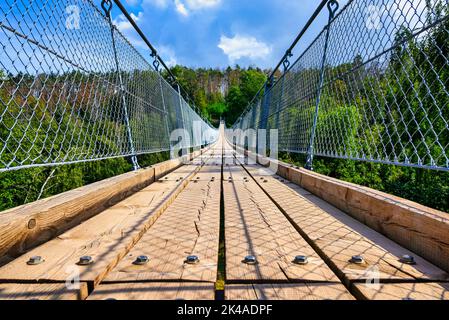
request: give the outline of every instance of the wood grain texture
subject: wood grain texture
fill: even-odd
[[[277,160],[261,157],[264,163],[269,162],[278,166],[277,173],[300,186],[343,211],[411,251],[416,253],[447,272],[449,272],[449,219],[447,213],[424,206],[414,202],[369,188],[346,182],[293,166]]]
[[[191,182],[181,193],[173,203],[152,227],[147,231],[136,245],[109,275],[105,278],[104,282],[133,281],[163,281],[170,280],[216,282],[217,271],[219,236],[221,165],[213,164],[210,159],[196,175],[191,178]],[[149,257],[149,263],[143,266],[133,265],[133,261],[140,255],[145,255]],[[201,261],[197,264],[193,265],[185,263],[187,255],[197,255]]]
[[[227,285],[225,289],[225,299],[228,300],[354,300],[354,298],[346,289],[342,284],[316,283],[305,283],[303,284],[245,284]]]
[[[283,210],[291,219],[296,226],[315,244],[319,251],[327,257],[348,281],[359,280],[365,280],[374,276],[378,277],[382,280],[408,280],[412,281],[416,279],[424,280],[443,281],[449,279],[449,275],[445,272],[408,250],[395,243],[379,233],[369,228],[331,205],[292,183],[284,181],[278,176],[269,176],[265,175],[263,180],[268,182],[259,185],[268,192],[270,196]],[[413,265],[402,264],[399,260],[405,254],[414,256],[417,264]],[[361,265],[352,264],[348,261],[355,255],[362,255],[366,261]],[[257,167],[246,166],[251,174],[257,179],[261,174]]]
[[[80,257],[87,255],[92,256],[94,263],[87,266],[78,266],[81,281],[91,281],[97,284],[135,244],[149,227],[153,224],[163,211],[169,206],[188,183],[189,175],[193,175],[198,170],[198,166],[184,166],[176,170],[176,174],[184,176],[184,180],[166,181],[161,181],[153,184],[121,202],[52,240],[34,249],[27,254],[20,257],[0,268],[0,279],[5,280],[63,281],[67,279],[67,271],[75,267]],[[30,256],[42,256],[46,261],[40,265],[30,266],[26,263]]]
[[[4,284],[0,284],[0,300],[83,300],[87,298],[88,293],[87,284],[85,283],[80,283],[79,289],[67,289],[65,284],[58,283],[42,284],[20,284],[6,283]]]
[[[214,284],[210,283],[190,283],[184,282],[172,283],[168,282],[156,283],[152,282],[150,283],[131,283],[109,284],[102,284],[97,287],[88,298],[88,300],[105,300],[109,299],[120,300],[214,300],[215,295]]]
[[[363,283],[355,283],[353,287],[357,295],[364,299],[375,300],[449,300],[449,283],[399,283],[381,284],[377,287],[373,285],[367,285]]]
[[[223,187],[225,208],[225,236],[226,258],[226,278],[233,281],[242,280],[277,280],[314,281],[338,281],[337,277],[326,265],[323,261],[298,233],[273,203],[251,179],[245,182],[245,178],[250,176],[239,166],[226,166],[224,173],[224,183]],[[297,265],[293,263],[294,257],[298,255],[305,255],[309,257],[309,263],[305,265]],[[257,257],[258,263],[254,265],[247,265],[241,261],[248,255],[253,255]]]

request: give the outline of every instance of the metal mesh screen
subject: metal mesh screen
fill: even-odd
[[[111,22],[105,13],[90,0],[2,0],[0,7],[0,171],[36,166],[71,163],[170,150],[170,134],[174,129],[185,128],[191,133],[194,120],[202,133],[210,132],[198,139],[184,140],[183,147],[195,147],[212,142],[216,136],[215,131],[197,115],[178,93],[128,41]]]
[[[271,86],[267,86],[235,124],[233,128],[246,129],[279,129],[279,150],[323,156],[445,170],[449,169],[449,2],[441,0],[359,0],[348,2],[329,23],[323,31],[288,70]],[[319,81],[322,73],[324,81]]]

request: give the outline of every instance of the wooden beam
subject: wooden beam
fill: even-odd
[[[225,288],[225,300],[354,300],[353,296],[349,294],[345,287],[341,284],[319,283],[305,283],[303,284],[245,284],[227,285]]]
[[[373,284],[367,285],[363,283],[355,283],[353,286],[357,296],[363,299],[374,300],[449,300],[449,283],[399,283],[379,284],[377,285]]]
[[[172,283],[168,282],[154,283],[138,283],[100,284],[89,297],[88,300],[107,300],[111,299],[116,300],[214,300],[215,295],[214,284],[212,283],[192,283],[184,282]]]
[[[0,284],[0,300],[83,300],[87,298],[88,292],[87,283],[79,283],[79,289],[67,289],[66,285],[60,283],[38,284],[28,284],[6,283],[4,284]]]

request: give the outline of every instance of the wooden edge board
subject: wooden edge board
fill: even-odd
[[[225,300],[354,300],[354,298],[346,289],[342,284],[320,283],[311,283],[303,284],[297,283],[299,284],[243,284],[225,285]]]
[[[86,283],[82,282],[76,287],[68,289],[65,283],[32,284],[18,283],[8,283],[0,284],[0,300],[85,300],[88,295],[88,287]]]
[[[138,283],[101,284],[91,293],[87,300],[214,300],[215,296],[215,289],[213,283],[176,282],[152,282],[144,283],[140,282]]]

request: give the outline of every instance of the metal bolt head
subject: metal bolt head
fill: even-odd
[[[80,265],[89,265],[93,263],[93,258],[90,256],[81,256],[77,264]]]
[[[352,256],[352,258],[350,260],[351,263],[358,264],[363,264],[364,262],[364,258],[362,256],[358,255],[354,256]]]
[[[138,256],[134,262],[133,263],[133,264],[138,265],[144,265],[148,263],[149,261],[149,260],[148,256],[142,255],[140,256]]]
[[[251,255],[249,255],[245,257],[243,261],[244,263],[249,265],[253,265],[257,264],[257,260],[255,256]]]
[[[403,255],[400,260],[400,262],[404,263],[405,264],[413,265],[416,264],[414,257],[410,255]]]
[[[31,256],[27,262],[28,265],[38,265],[44,262],[45,260],[40,256],[32,256],[32,258]]]
[[[200,262],[199,257],[194,255],[190,255],[189,257],[188,255],[185,262],[188,264],[198,264]]]
[[[308,263],[308,258],[307,256],[299,255],[295,257],[293,263],[300,265],[304,265]]]

